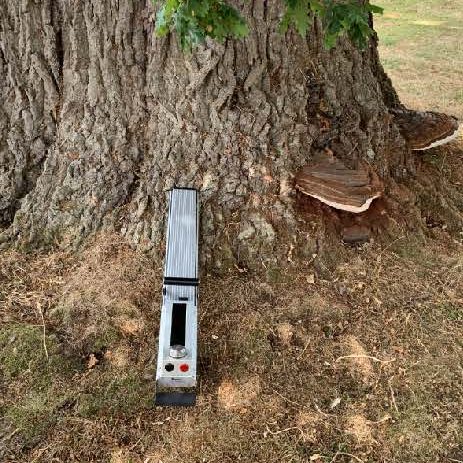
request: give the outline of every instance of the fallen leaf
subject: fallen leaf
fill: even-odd
[[[341,398],[335,398],[330,405],[330,409],[334,409],[335,408],[341,403]]]
[[[87,367],[88,369],[92,369],[94,367],[98,364],[98,360],[94,354],[92,352],[92,355],[91,353],[87,362]]]

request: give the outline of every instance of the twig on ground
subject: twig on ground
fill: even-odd
[[[383,248],[377,256],[377,261],[380,262],[381,260],[381,258],[385,252],[391,248],[395,243],[405,238],[407,236],[403,235],[394,240],[390,243],[384,248]]]
[[[46,446],[39,449],[38,449],[37,454],[31,461],[30,459],[30,463],[34,463],[41,458],[42,454],[52,445],[50,444],[46,445]]]
[[[274,392],[287,402],[291,404],[295,405],[302,408],[306,408],[307,407],[297,402],[293,401],[282,395],[282,394],[275,390],[272,391]]]
[[[341,360],[355,358],[366,358],[379,363],[386,364],[396,361],[396,359],[395,358],[388,360],[382,360],[377,358],[373,356],[358,354],[350,354],[352,355],[342,356],[340,357],[335,360],[335,364]]]
[[[329,414],[322,411],[319,406],[315,403],[314,405],[317,412],[323,416],[326,417],[335,417],[337,416],[333,414]]]
[[[298,427],[291,427],[276,431],[271,431],[267,424],[266,427],[266,432],[264,432],[264,437],[266,437],[268,433],[269,434],[273,436],[277,435],[293,430],[297,430],[302,434],[300,435],[304,436],[303,430]]]
[[[336,452],[336,453],[330,462],[330,463],[334,463],[338,456],[348,456],[354,459],[360,463],[365,463],[360,458],[352,454],[351,454],[344,452]]]
[[[310,340],[309,342],[307,342],[302,351],[298,356],[296,359],[297,361],[300,360],[310,344]]]
[[[389,388],[391,393],[391,397],[392,403],[397,414],[399,411],[398,407],[396,403],[394,391],[392,387],[391,383],[394,377],[393,375],[388,381]]]
[[[392,417],[388,414],[387,413],[384,417],[377,421],[372,421],[368,420],[368,424],[372,425],[376,425],[381,424],[392,419]]]
[[[131,446],[130,446],[128,450],[131,451],[139,444],[142,439],[141,437],[140,439],[139,439]]]
[[[6,436],[1,439],[1,442],[5,442],[11,439],[15,434],[21,430],[21,428],[16,428],[16,429]]]
[[[381,272],[382,266],[382,257],[385,252],[389,249],[397,242],[405,238],[405,236],[400,236],[393,241],[383,249],[379,253],[376,258],[376,264],[374,269],[373,274],[375,274],[376,279],[378,279]]]
[[[40,302],[37,302],[36,306],[41,318],[42,323],[43,337],[43,344],[45,355],[47,359],[47,363],[49,361],[49,357],[46,342],[46,330],[44,318],[43,313]]]

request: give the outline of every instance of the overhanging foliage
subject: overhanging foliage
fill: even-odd
[[[208,37],[223,42],[227,37],[244,38],[248,32],[248,26],[241,14],[224,0],[152,0],[156,4],[160,4],[156,20],[156,32],[158,36],[164,36],[168,33],[175,31],[178,35],[183,50],[189,50],[201,43]],[[282,20],[280,26],[280,32],[285,33],[291,25],[303,36],[307,34],[314,17],[318,16],[322,21],[324,28],[324,41],[327,48],[332,48],[340,35],[347,35],[358,47],[364,47],[372,32],[369,22],[369,13],[382,13],[382,8],[371,4],[367,1],[351,0],[285,0],[285,9],[282,13]]]

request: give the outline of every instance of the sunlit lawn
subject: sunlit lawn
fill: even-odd
[[[419,109],[430,109],[452,113],[463,118],[463,0],[444,1],[434,0],[378,0],[377,3],[385,9],[384,16],[376,18],[376,26],[380,39],[380,50],[383,63],[406,105]]]

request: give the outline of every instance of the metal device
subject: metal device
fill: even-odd
[[[166,250],[163,289],[163,299],[161,313],[156,380],[156,393],[155,404],[166,406],[185,406],[194,405],[196,401],[197,335],[197,312],[199,279],[198,262],[198,193],[196,189],[182,188],[173,188],[169,194],[169,207],[166,240]]]

